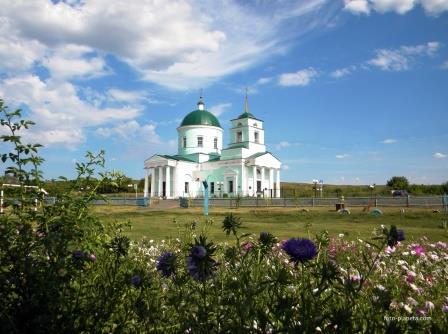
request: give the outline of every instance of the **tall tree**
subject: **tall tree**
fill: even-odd
[[[394,176],[389,180],[387,182],[387,186],[392,188],[393,189],[406,189],[406,191],[409,187],[409,182],[407,178],[403,176]]]

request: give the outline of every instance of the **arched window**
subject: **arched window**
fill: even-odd
[[[238,126],[242,126],[242,123],[240,122],[236,125]]]
[[[199,147],[203,147],[203,136],[198,136],[197,139],[197,146]]]
[[[185,149],[187,145],[187,139],[185,135],[183,138],[183,148]]]
[[[218,139],[216,136],[214,139],[214,149],[218,149]]]
[[[254,135],[254,139],[255,143],[259,143],[259,132],[255,132]]]

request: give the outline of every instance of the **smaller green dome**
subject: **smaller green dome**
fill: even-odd
[[[241,119],[248,118],[256,119],[256,117],[252,114],[249,112],[245,111],[244,113],[240,115],[237,119]]]
[[[185,116],[180,126],[202,125],[214,126],[217,127],[221,128],[221,126],[217,118],[211,113],[205,110],[199,110],[199,109],[191,112]]]

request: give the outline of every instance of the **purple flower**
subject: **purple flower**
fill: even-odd
[[[201,245],[197,245],[192,247],[190,252],[190,256],[197,259],[202,259],[206,257],[207,253],[206,249],[202,246]]]
[[[405,239],[405,237],[404,230],[400,229],[398,230],[397,231],[397,241],[404,241]]]
[[[443,305],[442,308],[442,312],[447,313],[448,313],[448,305]]]
[[[136,275],[134,275],[131,279],[131,284],[135,286],[139,286],[141,282],[141,280],[140,276]]]
[[[247,251],[251,250],[254,246],[255,245],[251,242],[247,242],[243,244],[242,247],[243,249]]]
[[[87,257],[91,262],[95,262],[96,260],[96,256],[93,254],[88,255]]]
[[[195,280],[203,282],[212,275],[216,265],[216,262],[212,259],[200,259],[190,256],[187,259],[187,269],[190,276]]]
[[[73,252],[72,255],[74,259],[81,259],[85,257],[85,253],[84,252],[80,250],[77,250]]]
[[[158,258],[157,263],[156,269],[161,272],[163,276],[168,277],[175,273],[176,267],[176,256],[171,252],[165,252]]]
[[[282,249],[289,255],[292,261],[297,262],[305,262],[310,260],[314,258],[317,254],[317,250],[315,244],[311,240],[303,238],[293,238],[288,240],[282,245]]]

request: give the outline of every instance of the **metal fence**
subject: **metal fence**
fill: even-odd
[[[267,198],[259,197],[209,198],[209,207],[309,207],[332,206],[343,203],[349,207],[363,207],[367,206],[390,207],[415,207],[442,208],[446,209],[448,202],[444,196],[424,196],[420,197],[377,197],[373,198],[369,197],[346,197],[343,202],[338,198]],[[202,207],[203,203],[203,198],[193,198],[189,200],[189,206],[193,206]]]

